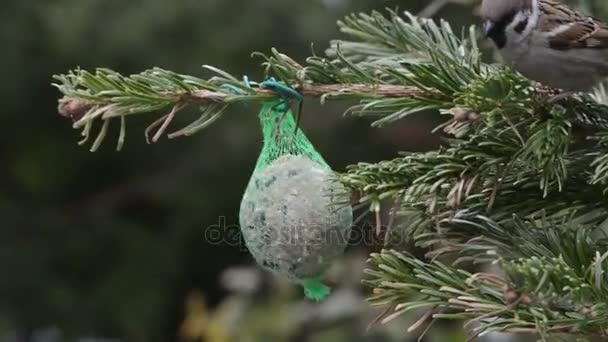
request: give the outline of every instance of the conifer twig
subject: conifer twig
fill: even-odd
[[[352,84],[328,84],[326,85],[292,85],[292,88],[298,91],[303,95],[307,97],[323,97],[327,98],[332,96],[347,95],[351,95],[366,96],[384,98],[401,98],[428,97],[440,99],[447,99],[442,94],[438,93],[435,94],[423,91],[416,87],[412,86],[386,85]],[[174,98],[183,104],[196,105],[214,103],[223,103],[236,100],[233,94],[217,91],[202,90],[190,93],[171,93],[163,94],[168,98]],[[77,120],[92,107],[102,105],[108,105],[113,104],[111,100],[106,102],[90,101],[78,98],[71,98],[66,96],[61,99],[58,109],[60,115]],[[277,94],[275,92],[263,89],[257,89],[249,96],[255,96],[256,100],[270,99],[277,98]],[[247,101],[247,99],[243,98],[238,100],[243,101]]]

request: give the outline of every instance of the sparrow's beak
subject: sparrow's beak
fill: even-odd
[[[485,37],[488,37],[490,33],[494,26],[494,24],[492,21],[488,20],[485,20],[483,24],[484,33]]]

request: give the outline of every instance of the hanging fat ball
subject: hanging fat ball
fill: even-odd
[[[347,244],[352,223],[352,210],[349,193],[335,178],[334,174],[303,133],[298,129],[291,114],[282,100],[265,103],[259,115],[263,131],[264,145],[241,203],[240,222],[243,237],[250,252],[260,266],[303,286],[306,297],[319,301],[329,294],[329,288],[322,284],[323,274],[335,258],[342,254]]]

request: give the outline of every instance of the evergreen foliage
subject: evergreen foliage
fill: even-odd
[[[412,330],[433,319],[464,319],[473,337],[496,331],[536,332],[544,339],[554,332],[600,337],[608,333],[608,251],[603,223],[608,217],[606,194],[608,187],[608,95],[602,86],[594,94],[581,94],[553,104],[549,100],[555,92],[532,82],[505,67],[482,61],[475,27],[456,34],[449,24],[392,12],[388,16],[378,13],[353,15],[338,24],[349,40],[334,41],[324,57],[314,54],[303,65],[275,50],[262,56],[267,74],[305,94],[325,100],[358,101],[346,113],[377,117],[374,126],[385,126],[414,113],[438,109],[447,119],[437,130],[447,134],[444,146],[428,153],[404,153],[393,160],[353,165],[338,177],[347,188],[362,195],[360,201],[376,213],[385,207],[398,214],[390,234],[399,234],[426,252],[426,260],[417,259],[400,245],[371,255],[365,283],[374,289],[369,302],[391,308],[383,319],[384,323],[403,313],[424,310]],[[180,110],[191,105],[201,106],[201,118],[168,136],[192,135],[220,118],[226,106],[236,103],[256,102],[277,96],[253,81],[250,87],[223,70],[207,67],[217,75],[208,79],[177,74],[157,68],[129,77],[104,68],[91,72],[78,69],[57,77],[57,86],[64,95],[59,112],[74,119],[74,127],[82,130],[85,141],[96,126],[101,126],[91,149],[97,149],[105,137],[110,120],[117,119],[121,125],[118,147],[124,143],[126,118],[131,115],[161,110],[170,112],[151,125],[152,142],[159,139]],[[473,272],[470,265],[499,266],[501,273]]]

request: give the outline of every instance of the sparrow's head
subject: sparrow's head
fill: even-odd
[[[532,5],[532,0],[483,0],[480,11],[480,15],[483,22],[485,33],[487,37],[492,39],[500,49],[505,46],[506,40],[505,32],[508,26],[512,25],[518,14],[524,12],[530,12]],[[527,22],[520,23],[515,23],[517,31],[523,31],[527,24]]]

